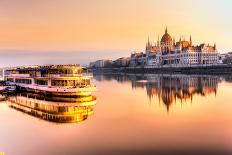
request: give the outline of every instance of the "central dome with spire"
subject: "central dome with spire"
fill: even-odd
[[[161,40],[161,44],[166,44],[171,45],[172,43],[172,37],[168,34],[167,27],[166,28],[165,33],[162,37]]]

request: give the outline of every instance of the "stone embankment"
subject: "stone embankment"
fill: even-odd
[[[96,68],[90,69],[94,72],[103,73],[132,73],[137,74],[135,73],[146,74],[177,74],[175,73],[182,74],[232,74],[232,65],[212,65],[210,66],[197,66],[179,67],[156,67],[152,68],[138,67],[134,67],[108,68]]]

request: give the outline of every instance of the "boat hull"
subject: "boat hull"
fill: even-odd
[[[97,87],[93,86],[81,88],[65,88],[43,87],[39,86],[21,85],[17,85],[17,90],[21,92],[28,92],[42,94],[50,96],[58,96],[75,97],[88,96],[92,94],[92,91],[95,91]]]

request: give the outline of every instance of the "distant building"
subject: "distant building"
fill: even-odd
[[[227,52],[229,53],[220,54],[219,59],[221,61],[225,64],[232,64],[232,52]]]
[[[145,66],[146,64],[146,54],[142,52],[133,52],[131,55],[129,65],[131,67],[141,66]]]
[[[114,61],[113,60],[113,65],[116,67],[127,67],[129,65],[130,59],[129,57],[123,57],[118,59]]]
[[[231,63],[232,59],[232,52],[229,52],[227,55],[219,54],[215,43],[213,46],[203,43],[199,45],[193,45],[191,35],[188,41],[187,41],[181,37],[176,43],[175,38],[171,38],[166,27],[165,33],[160,40],[158,36],[158,41],[154,44],[150,43],[149,37],[146,45],[145,52],[133,52],[130,57],[123,57],[118,59],[114,61],[108,60],[99,60],[95,62],[90,63],[90,67],[100,68],[115,67],[149,67],[165,67],[165,66],[169,67],[176,66],[174,67],[205,65],[222,64],[226,58],[231,56],[231,60],[225,62]]]
[[[111,60],[98,60],[94,62],[92,62],[88,65],[93,68],[101,68],[108,67],[112,67],[113,61]]]
[[[228,52],[227,55],[227,57],[232,57],[232,52]]]
[[[218,54],[218,60],[221,65],[226,58],[227,56],[227,53],[222,53],[224,54]]]
[[[218,63],[218,54],[216,46],[216,44],[215,43],[213,47],[208,44],[202,44],[195,46],[192,44],[192,40],[191,35],[189,41],[187,41],[184,39],[180,38],[178,42],[168,34],[168,31],[166,27],[165,33],[162,37],[160,41],[158,36],[158,42],[154,45],[153,46],[149,40],[149,38],[146,47],[146,65],[149,66],[173,65],[178,66],[200,65],[214,64]]]
[[[90,62],[89,65],[90,69],[91,68],[95,67],[95,62]]]

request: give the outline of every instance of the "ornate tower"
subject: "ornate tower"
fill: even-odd
[[[163,54],[168,54],[172,49],[173,43],[172,38],[168,33],[167,27],[166,26],[165,32],[166,33],[162,36],[160,44],[161,45],[161,49]]]

